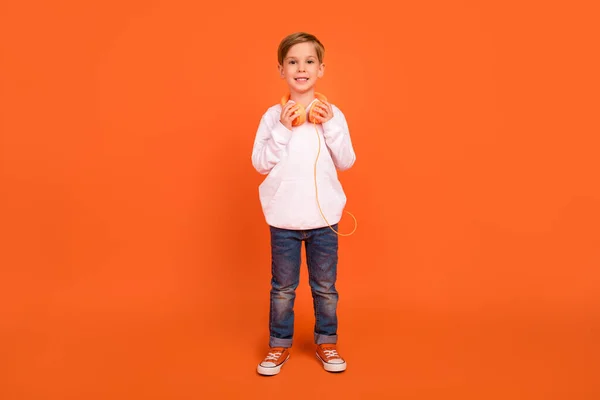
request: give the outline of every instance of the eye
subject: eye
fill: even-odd
[[[290,64],[295,64],[295,61],[294,60],[290,60],[289,63]]]
[[[312,60],[308,60],[309,65],[310,64],[314,63],[314,61]]]

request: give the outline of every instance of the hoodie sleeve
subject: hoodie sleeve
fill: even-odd
[[[324,132],[324,138],[329,150],[335,165],[338,170],[343,171],[352,167],[356,159],[356,156],[352,144],[346,119],[344,115],[340,109],[333,105],[331,105],[333,112],[333,118],[322,124]]]
[[[292,135],[292,131],[286,128],[278,119],[273,117],[272,113],[267,112],[262,116],[255,138],[252,154],[252,165],[259,173],[264,175],[268,174],[271,170],[286,154],[286,147]]]

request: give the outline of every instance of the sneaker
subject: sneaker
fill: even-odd
[[[290,354],[288,348],[278,347],[270,348],[268,353],[264,360],[258,365],[257,370],[259,374],[264,375],[275,375],[279,373],[282,367],[289,358]]]
[[[346,368],[346,363],[344,359],[337,353],[336,344],[321,344],[317,346],[316,355],[318,359],[322,362],[325,370],[331,372],[343,372]]]

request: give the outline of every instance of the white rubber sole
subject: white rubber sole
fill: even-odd
[[[346,362],[344,361],[343,363],[337,364],[328,363],[323,360],[319,355],[318,353],[315,353],[317,358],[321,361],[325,370],[329,372],[341,372],[346,370]]]
[[[278,366],[272,367],[264,367],[259,364],[257,368],[257,372],[262,375],[270,376],[278,374],[285,363],[289,360],[290,356],[289,354],[284,361]]]

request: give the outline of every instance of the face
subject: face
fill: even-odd
[[[314,44],[311,42],[297,43],[289,49],[288,53],[283,61],[283,65],[279,66],[281,79],[285,79],[291,91],[298,93],[303,93],[312,90],[318,78],[322,78],[324,71],[324,64],[319,63],[317,53]]]

